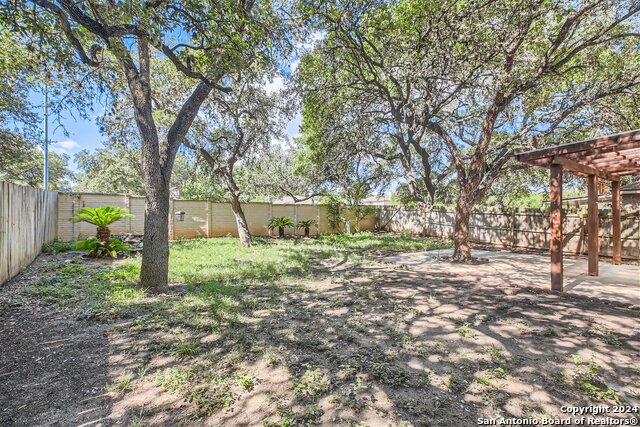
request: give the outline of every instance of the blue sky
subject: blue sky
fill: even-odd
[[[101,147],[106,139],[99,129],[96,120],[104,110],[104,106],[98,102],[94,102],[94,112],[90,114],[88,118],[83,118],[76,111],[65,112],[59,124],[50,118],[49,135],[50,149],[60,154],[66,154],[70,156],[69,168],[74,172],[78,171],[74,158],[75,154],[85,149],[91,151]],[[301,43],[297,48],[299,54],[288,64],[289,72],[295,71],[299,63],[300,54],[305,51],[311,49],[315,43],[324,37],[324,33],[318,31],[310,35],[308,39]],[[302,114],[298,111],[286,126],[287,137],[292,138],[299,135],[299,128],[302,121]],[[284,78],[277,77],[266,84],[267,91],[275,91],[284,88]],[[33,91],[29,98],[32,105],[44,105],[43,95]],[[55,99],[50,99],[50,102],[55,102]],[[177,37],[182,36],[178,33]]]
[[[67,154],[70,158],[69,167],[73,172],[77,172],[77,166],[74,160],[74,155],[83,150],[93,151],[98,148],[101,148],[106,138],[100,131],[99,127],[95,121],[103,111],[103,106],[96,102],[94,105],[94,111],[89,118],[82,118],[78,112],[72,111],[68,111],[64,112],[59,124],[52,116],[49,122],[49,132],[50,150],[60,154]],[[302,117],[299,112],[286,126],[286,133],[290,138],[298,135]],[[30,100],[33,105],[38,105],[42,106],[44,102],[42,94],[36,93],[32,93]],[[277,79],[268,85],[273,90],[281,89],[283,82]],[[55,102],[55,99],[50,99],[50,103]]]
[[[56,117],[51,116],[49,119],[49,132],[50,150],[60,154],[68,154],[70,158],[70,168],[75,172],[77,168],[73,159],[74,155],[80,151],[86,149],[92,151],[101,146],[105,138],[100,132],[96,119],[103,110],[103,106],[98,103],[94,103],[94,112],[90,114],[90,118],[82,118],[78,111],[63,111],[62,116],[59,121]],[[41,93],[31,92],[29,99],[30,103],[40,110],[38,112],[44,120],[44,115],[42,109],[44,102],[44,98]],[[55,98],[50,98],[49,104],[55,103]],[[42,127],[43,137],[44,135],[44,121]]]

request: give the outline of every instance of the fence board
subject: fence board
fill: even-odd
[[[30,264],[41,251],[44,244],[54,240],[57,233],[57,192],[47,191],[6,182],[0,182],[0,284],[4,283],[19,273],[21,269]]]
[[[470,238],[471,242],[511,247],[537,249],[549,249],[549,212],[537,209],[522,209],[502,212],[494,209],[474,212],[470,219]],[[389,231],[419,233],[434,237],[451,238],[453,234],[455,213],[451,208],[433,207],[427,215],[423,208],[409,207],[384,206],[378,208],[378,224]],[[563,216],[563,241],[564,249],[567,253],[586,254],[586,213],[570,211]],[[623,258],[640,260],[640,211],[623,211],[621,224],[622,254]],[[606,256],[611,255],[611,241],[612,227],[610,210],[600,209],[600,254]]]

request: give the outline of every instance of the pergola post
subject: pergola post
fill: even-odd
[[[621,255],[622,251],[621,236],[621,198],[620,189],[621,187],[619,179],[612,182],[612,196],[611,200],[612,206],[612,223],[613,257],[613,263],[617,265],[621,264]]]
[[[589,175],[588,178],[588,258],[588,274],[592,276],[598,276],[599,242],[598,236],[599,232],[598,189],[598,178],[594,175]]]
[[[551,255],[551,273],[552,289],[562,290],[562,174],[563,170],[588,179],[589,188],[588,203],[588,274],[598,276],[599,240],[599,220],[597,186],[598,178],[607,181],[612,181],[613,247],[614,263],[619,264],[621,260],[620,185],[620,176],[640,175],[640,129],[630,131],[588,139],[568,144],[564,144],[515,154],[517,160],[530,165],[542,167],[550,167],[551,173],[551,239],[550,243]]]
[[[562,187],[563,183],[562,178],[563,169],[562,165],[556,164],[550,165],[550,225],[551,229],[550,242],[550,262],[551,284],[551,290],[563,292],[563,248]]]

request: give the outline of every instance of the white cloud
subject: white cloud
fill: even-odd
[[[287,124],[286,131],[287,136],[290,138],[300,136],[300,126],[302,123],[302,116],[301,112],[298,111],[291,121]]]
[[[272,94],[284,88],[284,80],[282,77],[278,76],[279,77],[274,77],[271,81],[267,81],[265,85],[265,89],[268,94]]]
[[[72,154],[80,150],[80,145],[77,141],[69,139],[70,140],[66,140],[50,143],[50,149],[55,152],[59,154]]]

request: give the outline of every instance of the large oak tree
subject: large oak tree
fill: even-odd
[[[143,287],[159,293],[168,290],[168,242],[169,188],[175,157],[201,106],[212,91],[228,92],[233,89],[227,86],[226,77],[230,72],[251,67],[260,61],[269,61],[278,56],[276,52],[291,33],[283,30],[282,11],[273,2],[220,0],[179,2],[171,1],[123,1],[18,0],[5,3],[2,20],[15,31],[34,40],[42,48],[61,51],[65,58],[75,58],[87,67],[114,71],[124,76],[127,93],[132,102],[141,143],[142,172],[146,198],[144,244],[140,281]],[[160,133],[154,115],[156,105],[153,97],[152,58],[156,56],[166,57],[180,73],[193,80],[189,92],[172,94],[181,104],[172,123],[165,132]]]
[[[250,246],[252,242],[250,230],[241,203],[242,190],[238,182],[238,167],[250,172],[254,165],[267,156],[273,144],[286,138],[283,132],[286,115],[282,95],[278,92],[270,93],[266,92],[264,73],[240,73],[231,79],[236,90],[228,94],[215,94],[203,105],[202,113],[184,144],[198,153],[208,166],[212,174],[221,181],[227,190],[231,206],[236,222],[240,243],[244,246]]]
[[[559,141],[558,136],[593,134],[613,130],[601,127],[602,108],[618,108],[639,97],[640,73],[638,44],[640,3],[635,1],[593,0],[511,1],[427,1],[408,0],[390,3],[354,2],[346,12],[322,2],[315,6],[328,33],[318,52],[330,52],[335,59],[332,63],[314,62],[321,72],[337,75],[334,86],[374,96],[386,115],[392,112],[390,100],[401,106],[396,120],[413,129],[424,131],[427,137],[417,143],[432,152],[424,143],[435,140],[446,149],[447,164],[455,175],[457,188],[454,259],[461,261],[470,260],[469,223],[472,210],[488,193],[497,178],[519,166],[513,163],[513,152]]]

